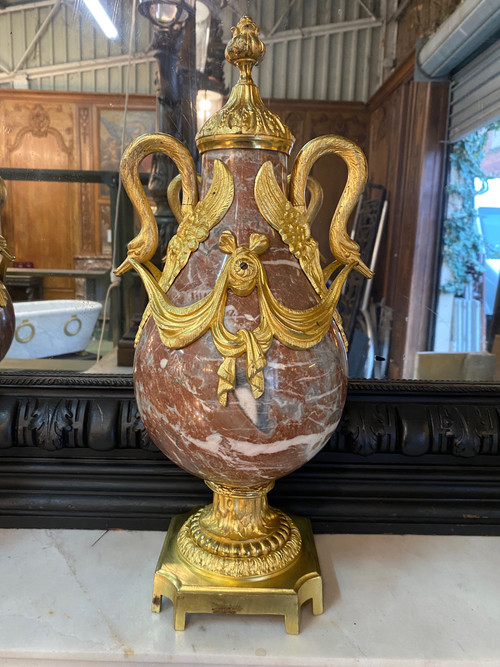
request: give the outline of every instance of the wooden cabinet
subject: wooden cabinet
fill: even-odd
[[[79,218],[77,191],[78,185],[66,183],[45,183],[13,181],[8,183],[8,200],[2,222],[4,234],[17,259],[21,261],[32,261],[36,267],[57,268],[71,268],[76,241],[75,234]],[[0,106],[0,126],[3,131],[1,166],[30,169],[50,168],[57,169],[77,169],[80,160],[74,109],[72,105],[15,96],[2,100]],[[72,280],[67,278],[46,278],[45,295],[49,298],[72,296]]]
[[[117,170],[119,166],[121,135],[123,119],[123,96],[6,90],[0,91],[0,167],[8,167],[39,170],[48,169]],[[74,257],[78,257],[80,261],[111,254],[109,208],[109,193],[104,186],[87,183],[67,183],[27,181],[9,181],[8,185],[8,200],[2,219],[2,231],[18,261],[30,261],[39,269],[75,269]],[[125,136],[125,145],[137,134],[154,130],[155,104],[153,96],[131,96]],[[74,278],[49,277],[44,279],[44,298],[72,298],[75,292]]]

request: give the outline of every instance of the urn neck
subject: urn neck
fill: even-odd
[[[212,504],[207,507],[205,512],[200,519],[200,524],[207,534],[230,541],[235,540],[249,540],[261,538],[275,531],[279,524],[279,518],[275,512],[268,507],[267,494],[274,486],[274,481],[257,487],[235,488],[208,481],[207,484],[214,494]]]

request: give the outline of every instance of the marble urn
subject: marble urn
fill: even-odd
[[[134,384],[139,413],[154,442],[170,459],[189,472],[204,479],[214,493],[214,503],[172,523],[156,573],[153,609],[159,611],[162,593],[174,601],[176,628],[183,628],[185,611],[214,611],[214,585],[230,613],[284,613],[288,632],[298,631],[298,606],[311,597],[315,613],[321,612],[321,582],[309,526],[268,506],[266,494],[276,479],[302,466],[324,446],[339,422],[345,400],[347,377],[345,340],[336,307],[346,277],[352,269],[371,275],[359,256],[359,248],[346,233],[346,222],[366,181],[366,161],[357,144],[333,134],[313,140],[301,150],[288,176],[287,157],[295,140],[286,125],[265,107],[252,77],[252,68],[260,62],[265,51],[252,18],[242,17],[225,52],[227,60],[240,69],[240,77],[225,106],[207,121],[196,137],[203,163],[198,177],[188,150],[172,136],[157,134],[140,137],[127,149],[122,160],[122,180],[141,218],[141,233],[129,244],[127,258],[117,273],[133,268],[140,274],[149,298],[136,341]],[[150,262],[159,240],[156,224],[137,173],[141,160],[152,152],[164,152],[175,161],[180,173],[168,187],[169,204],[179,223],[177,234],[170,240],[162,272]],[[324,269],[310,227],[323,199],[320,186],[308,175],[316,159],[331,152],[341,155],[348,167],[347,183],[330,225],[330,245],[335,261]],[[271,603],[271,591],[281,591],[281,602]],[[293,611],[286,607],[293,598]]]
[[[15,314],[11,298],[4,283],[7,266],[10,261],[14,260],[8,249],[4,237],[0,235],[0,361],[4,358],[8,351],[13,340],[15,329]],[[7,192],[4,181],[0,177],[0,214],[4,206],[6,200]]]

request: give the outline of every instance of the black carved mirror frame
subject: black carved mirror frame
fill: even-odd
[[[311,461],[295,473],[277,481],[271,502],[295,513],[311,517],[316,532],[366,532],[500,534],[500,498],[498,492],[500,478],[499,423],[500,385],[493,383],[467,383],[352,380],[341,425],[326,447]],[[210,495],[202,481],[191,476],[166,459],[149,440],[136,409],[131,375],[76,375],[69,373],[4,372],[0,374],[0,527],[166,529],[170,516],[209,501]]]

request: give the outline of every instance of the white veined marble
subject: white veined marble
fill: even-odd
[[[500,663],[500,594],[500,537],[355,535],[316,535],[325,588],[325,614],[313,618],[309,602],[303,607],[300,636],[286,635],[282,617],[252,616],[189,615],[184,633],[172,630],[172,608],[166,599],[161,614],[150,613],[154,567],[165,535],[161,532],[56,530],[0,530],[0,665],[24,667],[111,665],[122,662],[138,665],[223,665],[317,667],[498,667]]]
[[[42,358],[82,351],[87,347],[102,306],[99,302],[83,300],[66,300],[31,301],[15,303],[14,307],[16,319],[16,335],[10,347],[6,357],[19,359],[36,358]]]

